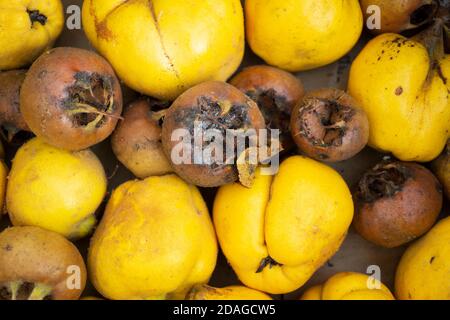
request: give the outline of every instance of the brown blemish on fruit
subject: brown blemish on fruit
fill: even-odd
[[[403,89],[400,85],[399,87],[397,87],[395,91],[395,95],[399,96],[403,93]]]

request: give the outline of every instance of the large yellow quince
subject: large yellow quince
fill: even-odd
[[[104,216],[91,241],[88,258],[88,265],[92,282],[98,291],[105,297],[111,299],[183,299],[193,285],[207,283],[215,267],[218,249],[215,234],[207,208],[197,188],[186,183],[175,175],[149,177],[142,181],[130,181],[123,184],[114,191],[108,203]]]
[[[247,38],[252,50],[269,64],[294,72],[316,68],[334,62],[349,52],[359,39],[363,26],[363,19],[361,9],[358,0],[247,0],[245,5]]]
[[[426,162],[430,161],[437,157],[443,150],[450,133],[450,61],[450,55],[442,55],[435,57],[430,54],[431,50],[415,39],[408,39],[398,34],[389,33],[378,36],[369,42],[352,64],[349,80],[349,92],[358,102],[368,115],[370,127],[369,145],[379,150],[391,153],[400,160]],[[429,43],[434,35],[430,34],[424,41]]]
[[[160,99],[172,100],[188,88],[208,80],[226,80],[239,66],[243,57],[245,42],[243,12],[240,0],[174,0],[170,1],[160,0],[137,0],[133,1],[115,0],[85,0],[83,4],[83,24],[87,37],[96,49],[109,60],[122,80],[129,86],[135,90]]]
[[[353,217],[353,204],[350,192],[345,182],[339,174],[328,166],[304,157],[294,156],[286,160],[281,164],[278,174],[274,176],[264,175],[258,170],[252,188],[245,188],[239,183],[230,184],[220,188],[214,203],[214,222],[220,245],[226,257],[241,281],[248,287],[273,294],[287,293],[295,290],[304,284],[320,266],[336,252],[344,239]]]

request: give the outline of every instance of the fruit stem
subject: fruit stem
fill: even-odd
[[[440,18],[436,18],[433,24],[428,28],[416,35],[412,37],[412,41],[413,40],[420,43],[425,46],[429,54],[430,59],[431,63],[441,60],[445,56],[444,47],[444,33],[443,35],[444,27],[444,21]]]

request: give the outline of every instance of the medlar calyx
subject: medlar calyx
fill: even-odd
[[[291,118],[291,133],[295,142],[301,151],[307,155],[315,159],[330,162],[335,162],[345,160],[351,158],[363,149],[367,144],[369,137],[369,125],[367,117],[364,111],[357,107],[356,103],[351,96],[341,90],[335,89],[322,89],[308,93],[298,105],[294,108]]]

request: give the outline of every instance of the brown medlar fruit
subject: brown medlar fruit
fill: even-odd
[[[399,0],[395,1],[389,0],[360,0],[361,5],[366,21],[373,15],[373,12],[367,10],[369,6],[374,5],[378,6],[380,9],[380,29],[375,29],[369,30],[375,34],[385,33],[390,32],[395,33],[399,33],[403,31],[416,28],[431,22],[436,15],[440,4],[435,0]]]
[[[236,88],[224,82],[211,81],[200,84],[189,89],[176,99],[165,115],[162,132],[162,140],[165,153],[172,163],[175,172],[189,183],[204,187],[215,187],[236,181],[239,176],[236,159],[242,154],[235,150],[234,154],[227,154],[227,149],[236,145],[236,136],[232,132],[245,134],[248,130],[253,129],[257,131],[265,128],[265,121],[256,103]],[[217,133],[222,142],[217,141],[215,136],[208,136],[208,133]],[[215,147],[219,145],[223,147],[219,155]]]
[[[26,75],[27,70],[13,70],[0,73],[0,124],[3,130],[5,131],[7,140],[11,141],[16,134],[20,131],[30,131],[24,120],[19,108],[20,102],[20,90]]]
[[[265,119],[267,128],[280,130],[280,141],[283,149],[288,150],[294,146],[289,129],[290,116],[293,108],[302,98],[304,94],[304,89],[301,81],[290,73],[273,67],[262,65],[248,67],[234,77],[229,83],[243,92],[256,102]]]
[[[133,173],[137,177],[142,179],[156,175],[161,175],[172,172],[172,167],[163,150],[161,140],[161,130],[160,122],[164,114],[165,110],[158,111],[156,102],[148,99],[139,99],[131,104],[126,110],[124,114],[124,119],[117,127],[112,136],[111,142],[113,151],[121,163]]]
[[[437,219],[442,207],[443,199],[441,188],[438,181],[429,170],[422,166],[414,163],[384,161],[365,173],[359,182],[354,193],[355,208],[354,225],[359,234],[366,239],[378,245],[389,248],[396,247],[411,241],[427,232],[433,225]]]
[[[84,289],[86,281],[86,269],[84,261],[77,248],[69,241],[59,234],[36,227],[30,226],[12,227],[0,232],[0,300],[77,300]]]
[[[295,142],[301,151],[307,155],[315,159],[330,162],[335,162],[349,159],[358,153],[367,145],[369,137],[369,124],[368,119],[365,113],[362,109],[358,108],[356,103],[352,97],[343,91],[336,89],[323,89],[315,91],[309,92],[294,109],[291,118],[291,133]]]
[[[110,135],[115,127],[122,111],[122,96],[120,84],[112,68],[105,59],[94,53],[86,50],[75,48],[56,48],[41,55],[33,64],[29,70],[22,86],[20,97],[20,109],[26,122],[32,131],[51,145],[72,151],[77,151],[85,149],[102,141]]]
[[[432,169],[441,183],[443,187],[445,193],[448,199],[450,199],[450,140],[448,140],[446,148],[440,156],[432,162]]]

